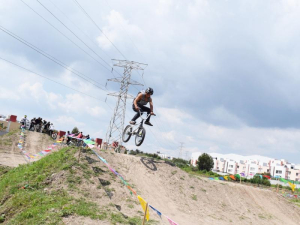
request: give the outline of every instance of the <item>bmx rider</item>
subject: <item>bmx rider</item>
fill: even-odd
[[[150,122],[150,119],[151,115],[155,115],[153,112],[153,104],[152,100],[151,95],[153,95],[153,89],[150,87],[143,91],[139,92],[138,96],[134,99],[132,108],[133,108],[134,111],[137,112],[134,116],[130,122],[130,124],[134,125],[136,123],[136,119],[138,119],[140,115],[139,111],[142,112],[147,112],[147,115],[151,114],[148,116],[145,122],[146,125],[153,126]],[[150,104],[150,108],[145,106],[146,105],[149,103]]]

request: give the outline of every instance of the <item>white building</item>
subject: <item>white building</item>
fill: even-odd
[[[258,173],[270,173],[271,176],[278,176],[283,178],[292,180],[296,181],[300,181],[300,165],[297,165],[290,163],[283,159],[279,160],[261,156],[257,155],[251,156],[244,156],[231,154],[208,153],[213,159],[214,164],[213,171],[232,174],[239,174],[243,173],[246,177],[251,178]],[[202,153],[198,152],[196,153],[192,153],[191,160],[191,165],[196,166],[198,158]]]

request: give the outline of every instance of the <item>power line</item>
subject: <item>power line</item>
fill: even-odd
[[[24,4],[40,17],[47,23],[52,27],[58,32],[62,35],[68,40],[76,46],[86,54],[94,60],[103,67],[109,71],[111,70],[109,69],[105,66],[98,60],[95,58],[82,48],[73,41],[63,33],[53,25],[37,12],[31,7],[22,0],[21,0]]]
[[[52,56],[42,50],[30,43],[13,33],[2,26],[0,24],[0,28],[1,30],[17,40],[30,48],[34,50],[40,54],[54,62],[67,70],[78,76],[84,80],[92,84],[102,90],[108,92],[101,87],[93,83],[94,82],[99,84],[103,86],[103,85],[85,75],[80,72],[79,72],[74,69],[67,66],[66,64]],[[93,82],[92,82],[85,78],[86,77],[92,80]]]
[[[89,49],[96,55],[106,64],[110,67],[111,67],[104,59],[91,48],[80,38],[69,28],[59,19],[44,5],[38,0],[36,1],[45,9],[56,19],[67,29],[80,41]]]
[[[125,59],[127,58],[124,55],[115,45],[106,35],[102,30],[91,17],[78,2],[79,1],[75,0],[74,1],[78,6],[84,13],[93,23],[98,29],[114,47],[124,58]]]
[[[137,47],[134,43],[130,37],[129,39],[140,55],[141,57],[145,59]],[[108,6],[109,6],[111,10],[113,10],[111,6],[110,5],[107,0],[104,0]],[[121,26],[123,30],[123,32],[124,30],[127,35],[129,38],[129,36],[126,29],[122,26]],[[138,71],[137,71],[138,73],[140,72]]]
[[[56,81],[52,79],[38,73],[32,71],[15,63],[12,62],[1,57],[0,58],[0,59],[17,67],[22,68],[22,69],[27,71],[38,76],[42,77],[51,81],[55,83],[59,84],[63,86],[79,93],[85,95],[89,97],[97,100],[100,101],[104,102],[104,101],[100,99],[85,93],[77,90],[73,88]]]
[[[98,47],[100,46],[96,44],[93,39],[92,39],[77,25],[57,6],[52,0],[47,0],[50,1],[55,7],[55,8],[59,10],[63,16],[67,18],[72,24],[86,36],[92,43]],[[112,58],[107,52],[103,50],[104,54],[110,58],[110,59]]]

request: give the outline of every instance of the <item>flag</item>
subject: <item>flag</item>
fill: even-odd
[[[127,188],[136,195],[138,194],[128,185],[127,184]]]
[[[141,196],[137,196],[144,211],[145,212],[146,211],[146,207],[147,203]],[[147,221],[149,221],[149,211],[147,208],[146,217]]]
[[[296,185],[289,182],[288,182],[291,187],[292,191],[294,192]]]
[[[229,177],[234,180],[236,180],[236,178],[232,175],[229,176]]]
[[[167,216],[168,222],[169,220],[170,225],[179,225],[176,223],[168,217]]]
[[[162,214],[160,212],[150,205],[148,206],[153,210],[161,217]]]

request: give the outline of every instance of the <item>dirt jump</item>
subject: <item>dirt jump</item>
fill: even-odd
[[[24,154],[20,150],[17,145],[20,139],[20,135],[21,131],[20,130],[1,136],[0,137],[0,165],[3,165],[12,167],[16,167],[21,164],[27,163],[29,161]],[[32,154],[36,154],[46,148],[54,142],[48,135],[36,132],[26,131],[25,135],[25,139],[24,150]],[[30,159],[31,162],[39,159],[37,158],[35,159]]]
[[[146,224],[170,224],[165,216],[167,216],[180,225],[221,224],[260,224],[264,225],[275,224],[284,224],[295,225],[300,224],[300,208],[270,189],[263,189],[231,182],[210,180],[208,178],[191,175],[180,169],[162,160],[155,160],[151,158],[146,158],[100,150],[94,150],[104,159],[130,184],[132,188],[152,206],[163,214],[162,218],[154,211],[150,209],[150,218],[152,222]],[[143,218],[143,210],[136,196],[131,194],[118,177],[117,178],[93,152],[85,150],[81,152],[78,158],[79,162],[87,166],[93,175],[87,180],[83,179],[74,190],[68,190],[66,185],[67,175],[65,170],[51,176],[48,187],[44,191],[57,190],[66,190],[72,195],[95,203],[99,208],[109,212],[117,211],[128,217],[137,216]],[[17,146],[19,133],[0,136],[0,164],[13,167],[27,162]],[[53,143],[49,136],[34,132],[27,132],[25,147],[26,151],[36,154]],[[111,224],[110,220],[96,220],[86,217],[71,215],[61,219],[66,224]],[[83,177],[82,173],[78,171],[73,176]]]
[[[203,177],[192,176],[178,168],[165,163],[164,161],[156,161],[152,159],[99,151],[99,154],[106,159],[110,166],[117,170],[148,203],[179,224],[185,225],[194,224],[285,224],[300,224],[300,208],[294,205],[275,192],[267,189],[262,189],[224,181],[213,181]],[[107,180],[111,182],[108,189],[112,190],[112,195],[108,196],[104,189],[97,189],[97,185],[86,187],[91,196],[91,200],[95,201],[100,207],[104,207],[110,204],[120,206],[122,212],[129,216],[141,214],[142,208],[135,196],[130,196],[128,189],[117,179],[112,181],[113,175],[95,155],[92,155],[87,157],[89,164],[93,167],[99,167],[102,172],[98,179]],[[65,224],[79,224],[78,221],[82,224],[92,224],[88,220],[84,222],[84,218],[71,217],[64,220]],[[161,219],[154,211],[150,210],[150,218],[156,221],[156,224],[169,224],[165,218]],[[100,220],[98,224],[109,224]],[[99,183],[96,178],[94,182]]]

